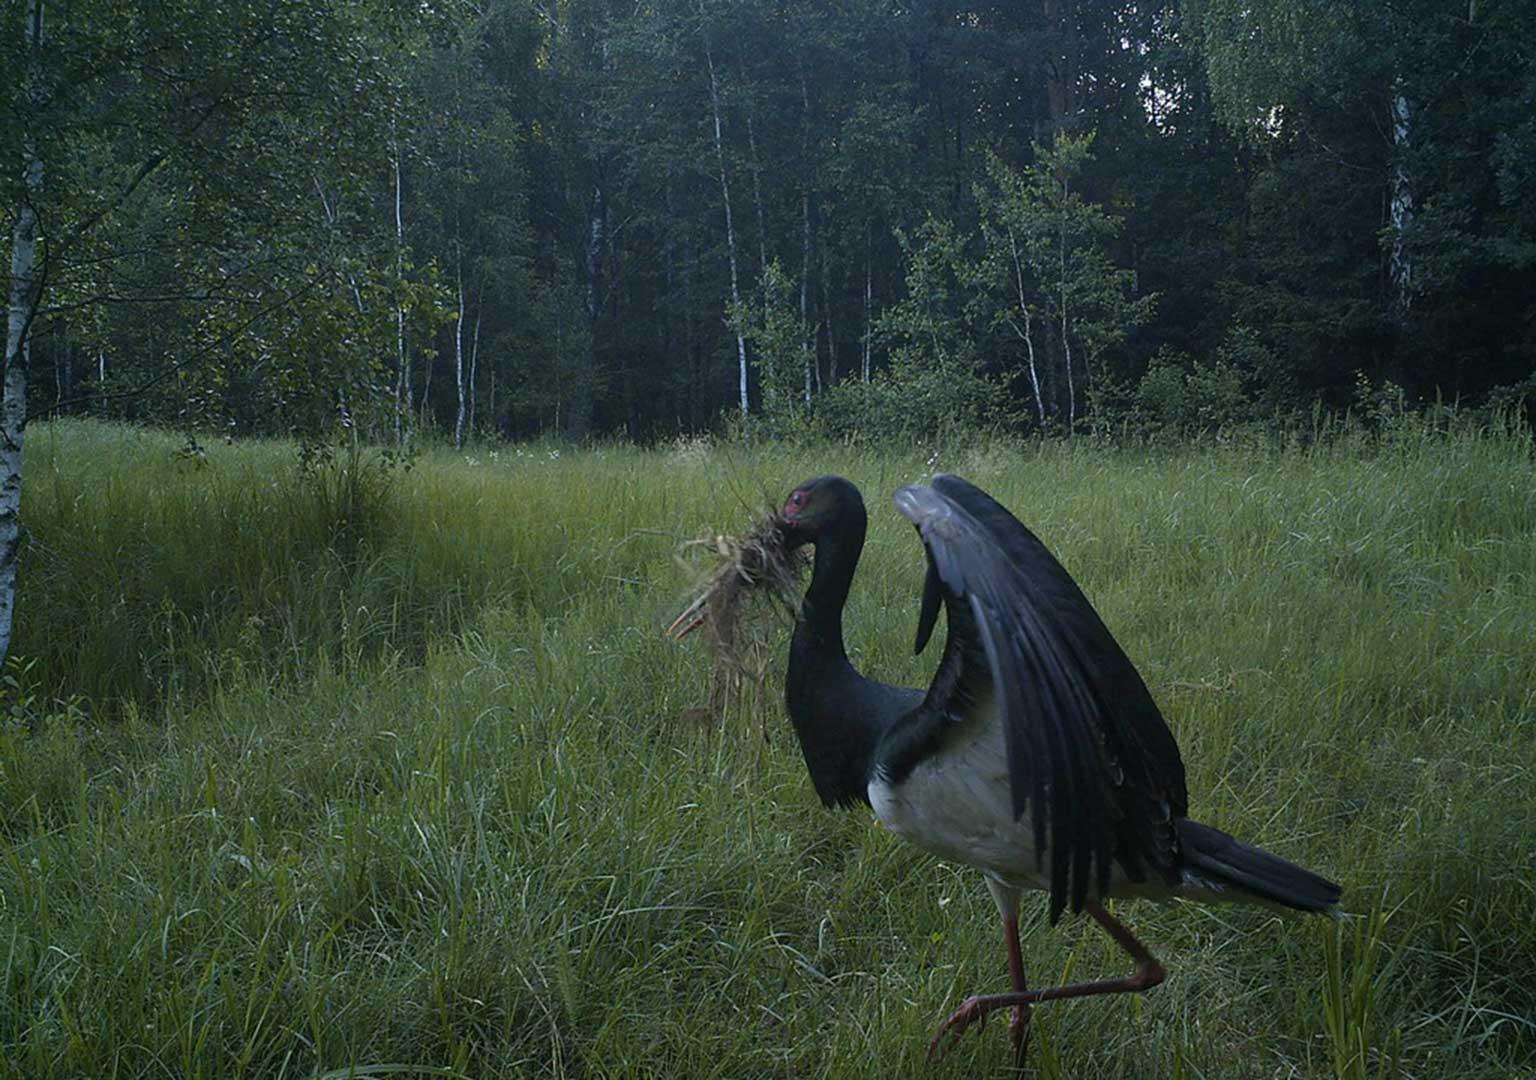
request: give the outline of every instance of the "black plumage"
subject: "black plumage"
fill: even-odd
[[[982,657],[972,647],[948,650],[944,661],[961,666],[955,680],[989,683],[997,699],[1007,747],[1013,812],[1017,818],[1031,808],[1037,856],[1050,850],[1050,916],[1054,922],[1065,906],[1079,912],[1090,891],[1106,896],[1115,860],[1137,881],[1151,871],[1173,882],[1174,817],[1188,813],[1185,775],[1178,748],[1142,679],[1070,576],[1034,535],[980,489],[955,476],[939,475],[930,486],[906,487],[896,494],[896,507],[916,526],[929,555],[918,641],[920,652],[936,620],[935,594],[943,597],[953,638],[980,640]],[[941,713],[949,703],[939,699],[931,708]]]
[[[928,554],[916,644],[922,652],[944,607],[949,631],[939,666],[927,691],[894,687],[865,678],[848,662],[841,617],[864,543],[867,520],[861,494],[848,480],[829,476],[807,482],[791,493],[782,513],[791,545],[814,544],[815,561],[790,648],[785,700],[816,791],[827,805],[870,804],[887,827],[944,856],[980,867],[1008,927],[1013,993],[970,999],[942,1025],[934,1046],[998,1008],[1013,1007],[1015,1047],[1022,1056],[1030,1005],[1047,999],[1149,988],[1164,977],[1160,964],[1099,902],[1113,895],[1256,901],[1306,911],[1328,911],[1340,896],[1336,884],[1188,818],[1188,799],[1180,751],[1146,685],[1079,588],[1039,539],[987,494],[959,477],[942,475],[896,493],[896,508],[915,525]],[[1017,941],[1016,907],[1022,889],[1046,889],[1053,923],[1064,911],[1087,911],[1136,959],[1136,973],[1125,978],[1035,991],[1026,988]]]

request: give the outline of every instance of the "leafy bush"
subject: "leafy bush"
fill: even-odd
[[[824,434],[844,440],[873,442],[888,441],[931,442],[992,427],[1006,417],[1006,396],[1002,386],[979,373],[972,364],[933,364],[916,350],[899,350],[890,367],[876,374],[869,382],[853,381],[842,383],[823,396],[816,416]]]
[[[1154,358],[1136,388],[1134,395],[1135,407],[1144,426],[1152,432],[1167,432],[1185,436],[1212,433],[1253,418],[1253,401],[1244,388],[1242,376],[1236,367],[1220,358],[1210,363],[1191,362],[1186,354],[1164,346]]]
[[[910,236],[897,233],[907,253],[906,297],[887,310],[875,324],[875,334],[890,351],[890,365],[867,382],[842,383],[824,396],[817,414],[824,433],[840,439],[927,441],[985,428],[1000,419],[1006,406],[1004,387],[983,375],[977,341],[983,339],[970,306],[966,301],[966,283],[971,272],[964,253],[964,240],[949,223],[930,217]]]

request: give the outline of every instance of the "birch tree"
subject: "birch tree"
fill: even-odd
[[[43,196],[44,170],[37,143],[47,101],[44,58],[45,0],[30,0],[24,7],[22,26],[24,73],[17,101],[22,121],[20,172],[21,180],[12,232],[7,328],[0,409],[0,661],[9,654],[15,608],[17,564],[20,537],[23,451],[26,417],[27,368],[29,361],[29,335],[36,313],[41,287],[37,248],[39,237],[37,206]]]
[[[967,276],[973,290],[971,306],[981,323],[1006,332],[1022,350],[1037,420],[1042,428],[1057,415],[1069,434],[1078,426],[1080,395],[1092,393],[1097,362],[1153,311],[1153,297],[1135,295],[1134,273],[1115,264],[1108,246],[1121,228],[1118,220],[1076,192],[1073,185],[1091,158],[1092,133],[1081,135],[1059,134],[1049,148],[1035,147],[1035,162],[1025,170],[1014,170],[993,154],[987,160],[987,180],[974,191],[981,213],[982,253]],[[1047,355],[1058,365],[1057,378],[1051,379],[1043,367]]]
[[[700,28],[707,68],[714,151],[723,208],[730,276],[730,302],[732,309],[739,309],[741,301],[737,252],[733,212],[724,145],[721,97],[708,24],[705,19],[704,4],[699,0]],[[738,384],[739,406],[743,418],[749,414],[748,381],[748,365],[745,338],[739,327],[734,332],[738,362]]]
[[[119,373],[127,400],[177,387],[188,415],[251,386],[294,418],[309,409],[335,417],[341,379],[367,383],[368,333],[339,334],[336,319],[358,319],[353,289],[364,264],[341,265],[323,204],[313,196],[316,165],[357,164],[380,151],[379,76],[407,19],[378,20],[372,3],[326,4],[316,0],[227,0],[194,10],[157,4],[27,0],[0,24],[15,35],[5,52],[17,61],[0,87],[6,114],[20,121],[0,142],[10,157],[0,189],[14,214],[5,261],[9,271],[0,480],[0,652],[8,652],[15,599],[31,344],[40,327],[90,329],[100,311],[138,305],[142,322],[166,343]],[[294,352],[281,354],[272,345],[280,333]],[[345,188],[344,169],[327,178]]]

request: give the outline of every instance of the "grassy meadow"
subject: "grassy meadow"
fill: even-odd
[[[934,1067],[922,1058],[934,1024],[968,994],[1007,986],[1001,931],[980,876],[910,850],[862,813],[825,811],[815,799],[779,701],[779,669],[722,724],[700,724],[710,664],[702,643],[662,637],[700,568],[679,556],[681,540],[737,528],[803,478],[834,470],[859,482],[870,505],[871,538],[846,619],[856,663],[891,682],[925,683],[937,653],[912,658],[922,549],[887,500],[893,488],[943,468],[988,488],[1056,549],[1141,669],[1185,751],[1193,815],[1342,881],[1350,920],[1284,919],[1249,909],[1125,903],[1119,909],[1172,973],[1154,992],[1040,1006],[1030,1060],[1040,1078],[1536,1077],[1536,470],[1528,437],[1484,434],[1337,440],[1307,449],[1128,450],[991,443],[923,454],[682,444],[667,448],[428,450],[405,472],[343,462],[304,476],[287,444],[216,445],[190,458],[175,436],[65,421],[30,429],[18,629],[0,734],[0,1077],[975,1077],[1006,1072],[1006,1024],[993,1022]],[[1031,984],[1123,973],[1129,966],[1105,935],[1079,919],[1050,930],[1033,902],[1022,917]]]

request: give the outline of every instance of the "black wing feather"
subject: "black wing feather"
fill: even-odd
[[[1108,888],[1114,860],[1139,879],[1149,870],[1170,874],[1178,843],[1172,820],[1188,813],[1184,773],[1177,746],[1141,678],[1071,577],[1033,534],[984,492],[959,477],[939,474],[929,486],[914,485],[897,492],[896,507],[916,525],[929,557],[918,639],[919,652],[932,630],[940,593],[946,605],[950,638],[941,670],[961,665],[935,680],[926,706],[941,711],[958,686],[974,697],[977,681],[989,681],[1003,723],[1014,814],[1031,811],[1037,865],[1049,851],[1050,912],[1053,922],[1066,907],[1079,911],[1092,890],[1102,894]],[[987,671],[974,670],[983,657]]]
[[[934,564],[932,554],[930,550],[927,554],[927,569],[914,653],[921,654],[928,642],[935,625],[942,597],[941,590],[941,577]]]

